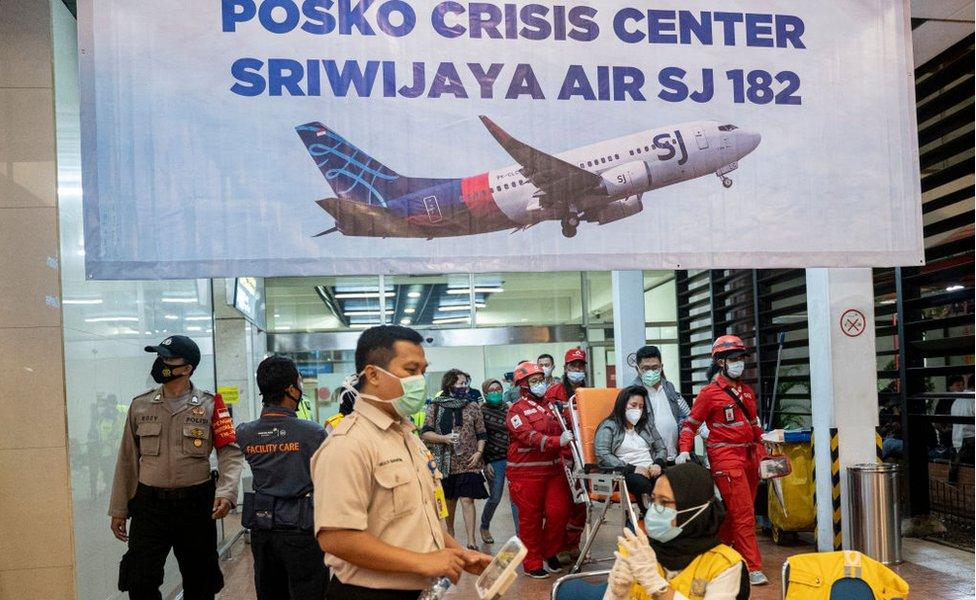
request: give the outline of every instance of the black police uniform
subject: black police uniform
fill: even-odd
[[[252,470],[254,491],[245,493],[243,523],[251,532],[251,545],[254,561],[255,586],[258,600],[318,600],[325,597],[329,572],[314,534],[312,486],[309,461],[326,437],[323,427],[316,423],[296,418],[296,412],[281,406],[266,406],[258,420],[238,425],[237,439]]]

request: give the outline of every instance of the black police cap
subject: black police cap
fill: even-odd
[[[188,337],[180,335],[175,335],[166,338],[160,344],[153,346],[146,346],[144,351],[155,353],[165,358],[172,358],[176,357],[184,359],[194,367],[199,365],[201,358],[199,347],[193,340]]]

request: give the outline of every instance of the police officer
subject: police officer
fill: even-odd
[[[446,515],[446,504],[434,458],[415,434],[410,417],[422,407],[426,398],[426,363],[420,333],[401,326],[377,326],[364,331],[358,341],[355,357],[357,375],[346,384],[357,397],[351,415],[344,417],[312,459],[316,534],[333,574],[328,591],[328,600],[414,599],[437,578],[444,576],[456,582],[463,570],[478,574],[492,561],[490,556],[464,548],[443,530],[440,519]]]
[[[283,356],[270,356],[261,362],[257,370],[257,383],[265,406],[258,420],[238,425],[237,439],[251,468],[253,479],[253,492],[245,493],[243,524],[250,529],[257,600],[320,600],[324,597],[329,574],[322,553],[313,534],[312,484],[309,463],[312,456],[326,437],[323,427],[314,422],[298,418],[296,412],[303,399],[300,375],[294,362]]]
[[[187,600],[212,599],[223,586],[223,578],[218,565],[216,520],[224,517],[235,504],[243,462],[230,415],[220,398],[195,387],[190,380],[200,361],[200,349],[190,338],[172,335],[156,346],[147,346],[144,350],[158,354],[150,374],[161,386],[134,397],[128,410],[117,460],[109,511],[113,535],[129,545],[120,563],[119,590],[128,592],[132,600],[161,599],[159,588],[163,581],[165,560],[171,548],[174,552],[183,578],[183,597]],[[214,449],[217,454],[219,477],[215,482],[211,475],[210,454]],[[132,524],[127,535],[126,521],[131,516]]]

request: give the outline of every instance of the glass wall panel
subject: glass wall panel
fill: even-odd
[[[390,317],[389,322],[417,328],[453,328],[470,326],[472,309],[470,289],[471,277],[467,274],[450,274],[434,276],[421,275],[417,276],[386,276],[385,281],[392,294],[389,305]],[[478,293],[475,299],[475,310],[485,309],[486,293]]]
[[[478,326],[580,324],[582,320],[581,279],[579,272],[558,272],[554,273],[514,273],[478,274],[474,275]]]
[[[148,374],[154,357],[142,348],[178,332],[196,339],[203,357],[193,381],[201,388],[213,389],[212,303],[209,280],[141,282],[123,281],[88,281],[85,277],[81,186],[77,47],[75,20],[60,3],[53,3],[59,212],[66,393],[76,565],[77,598],[116,598],[119,559],[127,547],[110,534],[107,511],[117,451],[130,399],[155,385]],[[179,583],[178,571],[172,557],[165,570],[164,597],[173,593]]]

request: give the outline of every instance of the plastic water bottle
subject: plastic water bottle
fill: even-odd
[[[418,600],[441,600],[445,595],[447,591],[452,585],[450,580],[446,577],[441,577],[434,582],[433,585],[422,592]]]

